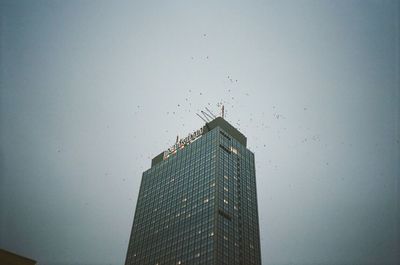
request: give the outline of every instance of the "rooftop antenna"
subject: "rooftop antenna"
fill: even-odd
[[[211,116],[207,113],[205,111],[201,111],[201,112],[207,121],[209,122],[209,119],[213,120],[211,119],[213,119],[212,116]]]
[[[221,111],[221,115],[223,119],[224,117],[224,113],[225,115],[224,110],[224,105],[222,105]]]
[[[208,123],[208,121],[207,121],[201,116],[197,113],[195,114],[202,119],[205,123]]]
[[[206,107],[205,108],[211,115],[215,120],[216,116]]]

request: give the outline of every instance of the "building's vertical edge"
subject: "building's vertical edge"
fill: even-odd
[[[240,148],[238,157],[237,157],[236,161],[237,183],[238,204],[237,209],[238,207],[238,228],[239,234],[238,232],[239,240],[239,264],[241,265],[245,265],[243,261],[244,257],[244,244],[243,239],[244,241],[243,229],[244,229],[243,225],[243,221],[244,219],[242,213],[242,207],[243,205],[242,200],[242,196],[244,196],[242,189],[243,180],[242,171],[243,156],[245,159],[245,146],[244,148]]]
[[[129,253],[131,252],[131,248],[133,244],[133,240],[132,239],[134,231],[135,225],[135,221],[136,213],[138,208],[139,202],[139,200],[141,197],[143,186],[143,180],[145,172],[142,173],[142,174],[139,191],[137,198],[136,206],[135,208],[134,217],[132,223],[131,233],[129,239],[125,262],[125,265],[129,265],[133,263],[131,261],[129,258]]]
[[[255,191],[255,196],[256,200],[255,201],[256,205],[255,206],[257,218],[257,228],[258,244],[259,263],[260,265],[262,264],[261,255],[261,245],[260,232],[260,228],[259,213],[258,202],[257,185],[257,181],[255,163],[255,156],[254,153],[252,157],[253,163],[253,168],[255,183],[255,188],[254,193]]]
[[[220,165],[219,167],[220,159],[220,150],[218,147],[220,142],[219,135],[219,128],[216,128],[217,131],[214,136],[216,140],[215,142],[216,148],[216,155],[215,160],[216,158],[215,177],[215,187],[214,191],[215,193],[214,214],[214,223],[213,234],[214,232],[213,239],[213,265],[217,265],[217,254],[218,240],[217,242],[218,237],[217,233],[218,229],[218,209],[219,193],[218,191],[219,187],[219,183]]]

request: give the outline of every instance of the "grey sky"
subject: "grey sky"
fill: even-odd
[[[150,159],[168,147],[178,134],[183,136],[203,125],[194,112],[207,106],[217,113],[217,102],[225,102],[228,120],[247,136],[249,149],[255,151],[263,264],[398,264],[400,260],[399,126],[400,116],[399,44],[400,6],[399,1],[217,1],[141,1],[1,1],[0,56],[0,152],[0,247],[34,258],[44,265],[67,264],[120,264],[124,262],[141,175],[150,165]]]

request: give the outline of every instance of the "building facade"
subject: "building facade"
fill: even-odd
[[[218,117],[196,132],[153,159],[151,168],[143,173],[125,264],[130,265],[177,265],[181,264],[242,265],[261,264],[259,229],[255,172],[254,155],[246,146],[247,138],[222,118]]]

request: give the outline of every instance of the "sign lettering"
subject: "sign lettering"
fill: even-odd
[[[172,146],[165,151],[164,152],[164,160],[168,158],[171,154],[173,154],[179,149],[189,144],[198,138],[203,134],[203,127],[199,129],[190,134],[184,138],[180,139]]]

